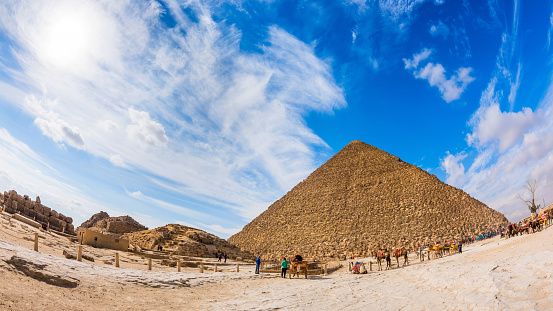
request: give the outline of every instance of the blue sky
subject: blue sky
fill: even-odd
[[[515,221],[527,216],[528,208],[517,198],[527,180],[537,180],[537,200],[550,204],[553,199],[553,100],[552,75],[553,1],[389,1],[79,1],[7,1],[0,5],[0,188],[40,197],[44,203],[75,219],[77,225],[102,209],[115,216],[128,214],[151,228],[170,223],[190,225],[226,238],[236,232],[352,140],[361,140],[393,154],[438,176],[443,181],[462,189]]]

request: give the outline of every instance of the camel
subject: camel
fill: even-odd
[[[308,266],[307,262],[303,261],[295,261],[297,262],[292,262],[290,265],[290,270],[289,277],[291,280],[292,276],[300,277],[299,276],[301,271],[302,272],[303,270],[306,279],[307,279],[308,271]]]
[[[385,252],[386,256],[386,270],[390,269],[391,267],[391,256],[390,251],[386,250]]]
[[[407,263],[408,265],[408,259],[407,252],[404,248],[400,248],[394,250],[393,254],[396,260],[397,265],[399,268],[399,258],[402,257],[404,258],[404,262],[403,265],[404,267]]]
[[[376,252],[376,258],[379,269],[380,272],[382,269],[382,262],[385,258],[386,262],[386,270],[388,270],[391,265],[390,252],[386,249],[381,249]]]

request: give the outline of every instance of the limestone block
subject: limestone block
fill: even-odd
[[[42,211],[43,209],[42,213],[45,217],[49,217],[50,215],[51,209],[49,207],[42,205]]]

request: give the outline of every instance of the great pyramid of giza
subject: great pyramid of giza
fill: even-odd
[[[228,241],[256,255],[260,254],[267,258],[279,258],[297,253],[318,258],[341,255],[365,256],[379,247],[405,247],[413,249],[422,245],[451,241],[495,229],[508,223],[504,215],[490,208],[463,191],[442,182],[437,177],[386,152],[360,141],[353,141],[248,224]]]

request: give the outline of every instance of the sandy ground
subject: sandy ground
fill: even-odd
[[[77,245],[64,238],[42,232],[38,253],[32,250],[35,229],[12,220],[11,224],[0,216],[0,310],[42,310],[54,308],[58,310],[261,310],[503,310],[553,310],[553,242],[553,229],[549,228],[539,233],[511,238],[507,240],[496,238],[464,247],[463,253],[421,263],[411,257],[412,265],[381,272],[374,271],[364,275],[352,275],[344,268],[326,276],[311,276],[307,279],[283,279],[274,274],[253,275],[250,266],[243,266],[239,273],[228,270],[224,272],[199,274],[197,268],[189,268],[180,273],[174,269],[154,263],[154,271],[147,271],[144,259],[130,253],[122,254],[121,269],[102,263],[114,257],[114,251],[89,248],[84,251],[104,260],[97,260],[93,263],[70,260],[61,257],[62,249],[76,250]]]

